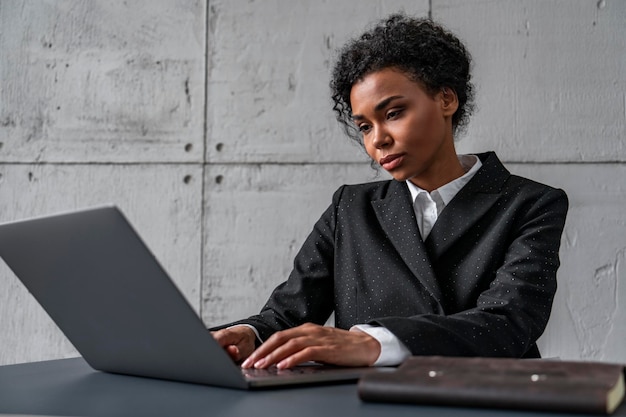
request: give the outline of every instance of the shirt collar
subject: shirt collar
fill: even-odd
[[[480,159],[475,155],[457,155],[458,159],[466,173],[462,176],[446,184],[431,192],[430,195],[436,203],[437,201],[438,211],[441,211],[472,178],[482,165]],[[428,193],[426,190],[422,189],[414,184],[410,180],[406,180],[413,202],[415,202],[417,195],[423,192]]]

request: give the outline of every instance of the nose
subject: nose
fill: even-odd
[[[373,146],[377,148],[377,149],[381,149],[388,146],[393,142],[392,138],[387,130],[382,127],[376,127],[375,129],[373,143],[372,141]]]

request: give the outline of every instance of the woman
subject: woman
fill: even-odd
[[[242,361],[242,367],[288,368],[309,360],[345,366],[396,365],[410,355],[540,357],[535,343],[546,327],[556,289],[559,247],[568,204],[565,192],[508,173],[495,154],[457,155],[453,136],[466,125],[472,108],[471,59],[464,46],[455,36],[429,20],[394,14],[344,47],[333,71],[331,86],[336,116],[349,135],[361,143],[372,160],[391,174],[393,180],[341,187],[334,195],[332,203],[318,221],[294,261],[294,268],[287,281],[276,288],[260,314],[221,328],[212,334],[235,361]],[[321,326],[334,310],[336,327]]]

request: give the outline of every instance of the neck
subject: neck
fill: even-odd
[[[422,189],[430,192],[464,175],[465,171],[457,156],[453,141],[449,141],[439,153],[445,157],[440,157],[428,170],[428,171],[410,179],[411,182]]]

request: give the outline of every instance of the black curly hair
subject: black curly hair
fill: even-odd
[[[459,39],[441,26],[426,18],[412,18],[402,14],[393,14],[359,37],[348,42],[339,52],[339,57],[334,67],[330,84],[334,110],[337,118],[350,138],[362,144],[361,135],[352,120],[352,110],[350,102],[350,93],[353,85],[369,74],[387,68],[396,68],[421,84],[432,96],[446,87],[454,90],[458,98],[459,106],[452,119],[452,126],[455,133],[466,127],[473,108],[473,87],[470,74],[471,56]]]

